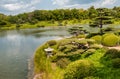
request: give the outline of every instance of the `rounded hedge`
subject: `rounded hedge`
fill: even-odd
[[[112,66],[115,68],[120,68],[120,58],[115,58],[117,59],[113,59],[112,62]]]
[[[82,79],[86,77],[91,76],[93,75],[95,71],[95,67],[94,67],[93,63],[87,60],[79,60],[77,61],[76,61],[68,65],[68,67],[67,67],[65,72],[64,75],[64,79]]]
[[[119,51],[116,49],[109,49],[109,51],[108,49],[104,55],[104,57],[106,57],[112,59],[116,58],[120,58],[120,51]]]
[[[55,63],[61,68],[65,68],[70,62],[71,61],[66,58],[62,58]]]
[[[108,36],[104,37],[103,42],[102,40],[103,45],[108,46],[114,46],[118,45],[119,41],[119,37],[115,35],[111,34],[112,35],[106,35]]]
[[[49,46],[52,46],[57,44],[58,43],[54,40],[51,40],[47,42]]]
[[[94,39],[97,43],[101,44],[102,40],[102,36],[98,35],[94,36],[90,39]]]

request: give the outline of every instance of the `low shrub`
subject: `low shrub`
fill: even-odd
[[[98,49],[102,48],[102,46],[98,44],[92,44],[94,45],[90,45],[90,48],[94,49]]]
[[[106,37],[104,37],[103,42],[102,40],[103,45],[108,46],[114,46],[118,45],[119,41],[119,37],[115,35],[111,34],[113,35],[106,35]]]
[[[96,69],[95,68],[92,62],[91,62],[87,60],[79,60],[77,61],[76,61],[68,65],[65,71],[64,75],[64,79],[82,79],[86,77],[91,76],[93,75]]]
[[[78,35],[77,38],[85,38],[86,37],[85,34],[80,34],[82,35]]]
[[[55,63],[61,68],[65,68],[70,62],[71,61],[66,58],[62,58]]]
[[[58,50],[60,51],[64,51],[66,48],[66,46],[59,46]]]
[[[85,58],[90,56],[90,55],[94,54],[96,50],[94,49],[88,49],[84,54],[84,56]]]
[[[87,39],[87,42],[89,45],[94,44],[97,42],[93,39]]]
[[[67,54],[68,53],[75,51],[77,48],[76,46],[72,45],[66,45],[66,48],[63,52]]]
[[[116,58],[120,58],[120,51],[119,51],[116,49],[109,49],[109,51],[108,49],[104,55],[104,57],[106,57],[112,59]]]
[[[84,45],[88,44],[87,43],[87,40],[83,39],[82,40],[78,40],[78,43]]]
[[[112,66],[115,68],[120,68],[120,58],[115,58],[117,59],[113,59],[112,62]]]
[[[94,39],[98,44],[101,44],[102,40],[102,36],[98,35],[94,36],[90,39]]]
[[[106,36],[113,35],[114,35],[114,33],[107,33],[103,35],[102,36],[103,40]]]
[[[85,78],[83,79],[101,79],[98,77],[90,76]]]
[[[47,42],[49,46],[52,46],[57,44],[58,43],[54,40],[51,40]]]
[[[74,61],[80,59],[81,55],[82,54],[73,53],[71,53],[67,55],[67,58],[72,61]]]

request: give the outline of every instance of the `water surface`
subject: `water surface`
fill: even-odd
[[[30,59],[33,55],[36,48],[40,45],[49,40],[61,37],[68,36],[69,36],[69,33],[65,30],[66,28],[65,26],[64,28],[60,27],[56,28],[52,27],[54,28],[49,29],[51,28],[32,29],[22,30],[3,31],[1,31],[0,34],[0,79],[27,79],[28,67],[28,59]]]

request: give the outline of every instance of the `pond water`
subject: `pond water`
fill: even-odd
[[[29,59],[33,56],[34,52],[38,46],[49,40],[61,37],[68,36],[69,36],[69,34],[66,30],[65,31],[66,27],[56,27],[58,28],[53,27],[53,28],[50,29],[50,28],[31,29],[23,30],[19,30],[5,31],[1,31],[0,34],[0,79],[27,79],[28,67],[28,59]]]

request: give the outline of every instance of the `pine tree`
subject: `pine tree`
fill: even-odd
[[[93,27],[99,27],[100,29],[100,34],[103,34],[103,28],[102,30],[103,26],[103,25],[108,24],[112,24],[112,19],[111,21],[112,17],[109,15],[111,15],[109,11],[108,13],[108,10],[105,8],[101,8],[97,9],[98,13],[98,17],[95,17],[94,20],[93,19],[91,23],[90,21],[90,26]]]

